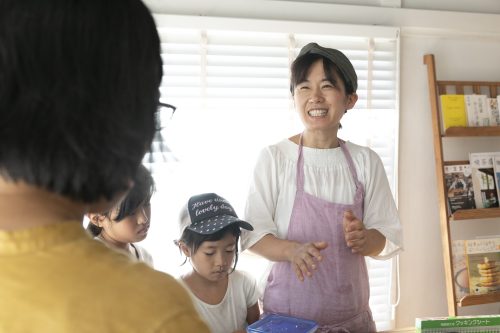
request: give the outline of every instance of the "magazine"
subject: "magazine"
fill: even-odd
[[[451,214],[460,209],[472,209],[476,208],[474,197],[474,190],[473,186],[471,168],[469,164],[458,164],[454,165],[444,165],[444,172],[449,208]]]
[[[469,154],[471,169],[472,179],[476,208],[490,208],[499,207],[497,188],[495,181],[493,159],[497,152],[488,152],[484,153],[471,153]]]
[[[452,257],[452,265],[454,281],[455,298],[458,303],[461,299],[469,294],[469,279],[466,260],[465,249],[465,240],[454,240],[451,245]]]
[[[469,277],[469,288],[471,294],[481,294],[499,291],[500,289],[500,238],[486,238],[482,239],[466,240],[466,254],[467,266]]]

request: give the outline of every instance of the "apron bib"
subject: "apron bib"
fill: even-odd
[[[368,304],[369,298],[369,287],[367,270],[364,256],[352,253],[345,240],[343,229],[343,214],[345,210],[351,209],[357,218],[363,217],[364,186],[359,182],[352,158],[343,141],[339,140],[340,147],[348,163],[349,169],[356,185],[355,197],[352,205],[334,203],[312,196],[304,191],[304,170],[302,136],[299,145],[297,168],[297,190],[287,234],[287,239],[303,243],[323,240],[328,242],[328,247],[322,251],[323,260],[313,274],[312,278],[306,277],[303,282],[298,279],[289,262],[280,262],[274,263],[268,278],[263,298],[264,312],[274,312],[317,321],[320,326],[319,332],[375,332],[375,327]]]

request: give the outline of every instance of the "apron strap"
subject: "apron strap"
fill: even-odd
[[[339,144],[343,152],[348,164],[348,166],[354,179],[355,184],[357,189],[362,188],[362,184],[359,180],[354,163],[350,154],[345,144],[345,140],[338,139]]]
[[[299,146],[298,157],[296,175],[296,183],[297,191],[303,191],[304,189],[304,166],[303,155],[302,132],[299,139]]]

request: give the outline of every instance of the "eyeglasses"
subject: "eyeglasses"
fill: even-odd
[[[158,105],[158,106],[161,112],[164,109],[168,109],[170,113],[170,119],[172,118],[177,108],[174,106],[170,104],[166,103],[159,102]]]
[[[156,116],[156,123],[157,127],[150,150],[146,154],[144,158],[143,163],[152,165],[153,164],[161,162],[177,161],[177,158],[173,154],[170,148],[166,144],[162,134],[162,130],[168,122],[173,116],[176,110],[176,107],[170,104],[166,103],[158,102],[158,111],[155,116]]]

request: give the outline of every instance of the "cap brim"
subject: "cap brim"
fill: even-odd
[[[247,230],[252,231],[254,230],[253,226],[249,223],[245,221],[239,220],[238,225],[239,223],[240,228],[246,229]]]
[[[236,217],[228,215],[218,215],[206,220],[200,222],[193,226],[192,224],[186,228],[199,234],[211,234],[215,233],[228,226],[236,223],[239,227],[250,231],[255,230],[251,224]]]

